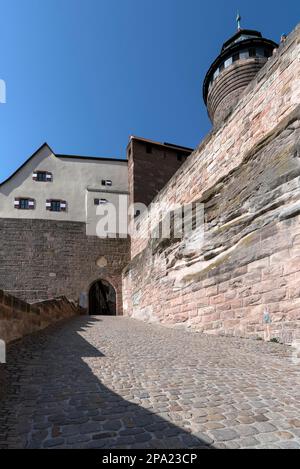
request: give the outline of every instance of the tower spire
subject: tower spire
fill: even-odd
[[[238,10],[236,19],[237,23],[237,28],[239,32],[241,29],[241,22],[242,18]]]

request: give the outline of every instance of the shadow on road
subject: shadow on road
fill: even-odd
[[[80,317],[66,323],[52,326],[46,330],[25,338],[9,347],[7,370],[9,377],[9,390],[7,396],[0,403],[0,448],[143,448],[166,449],[179,448],[210,448],[207,443],[154,413],[136,404],[126,400],[101,383],[85,362],[85,358],[93,358],[93,369],[106,356],[82,337],[81,333],[102,319],[91,317]]]

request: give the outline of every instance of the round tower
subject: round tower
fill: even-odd
[[[271,40],[263,38],[261,33],[257,31],[244,29],[240,29],[240,16],[238,16],[238,30],[236,34],[224,43],[220,54],[211,66],[206,75],[203,86],[203,97],[208,110],[209,117],[214,125],[222,123],[231,112],[237,103],[243,91],[267,61],[270,56],[272,56],[274,50],[279,45]]]

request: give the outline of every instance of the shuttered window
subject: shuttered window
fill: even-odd
[[[62,200],[52,199],[48,199],[46,202],[46,210],[54,212],[59,212],[66,211],[67,207],[67,202]]]
[[[39,182],[52,182],[53,178],[52,173],[45,171],[35,171],[33,174],[33,180]]]
[[[25,210],[31,210],[35,209],[35,200],[31,198],[15,198],[14,205],[14,206],[16,209]]]

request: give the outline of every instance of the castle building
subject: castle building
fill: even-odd
[[[13,174],[5,181],[0,184],[0,218],[2,245],[1,244],[0,288],[20,298],[30,302],[52,298],[62,295],[78,302],[92,314],[122,314],[122,286],[121,274],[129,259],[129,242],[126,231],[123,237],[117,225],[111,237],[98,235],[96,227],[102,215],[97,215],[97,209],[101,204],[104,208],[110,204],[115,208],[118,220],[120,211],[126,211],[125,219],[126,223],[128,204],[137,202],[148,204],[181,165],[192,150],[174,145],[161,143],[135,137],[131,137],[128,147],[128,159],[98,158],[55,154],[46,142]],[[130,167],[130,178],[128,172],[128,160]]]
[[[263,316],[270,314],[272,334],[286,343],[300,323],[300,295],[299,286],[300,264],[300,158],[300,97],[299,76],[300,30],[298,26],[279,47],[274,41],[264,38],[260,32],[241,28],[223,45],[221,52],[208,71],[203,83],[203,98],[213,125],[212,131],[195,150],[177,145],[131,136],[127,148],[127,160],[58,155],[46,143],[10,177],[0,185],[0,289],[26,301],[33,302],[64,296],[79,303],[90,314],[128,315],[137,319],[169,325],[184,325],[190,329],[212,334],[264,337]],[[205,234],[197,227],[190,233],[184,233],[181,239],[150,238],[146,231],[148,226],[159,227],[164,216],[169,216],[176,206],[185,206],[190,204],[202,204],[205,214]],[[135,204],[133,218],[141,236],[98,236],[98,207],[112,204],[120,215],[120,199],[130,207]]]

